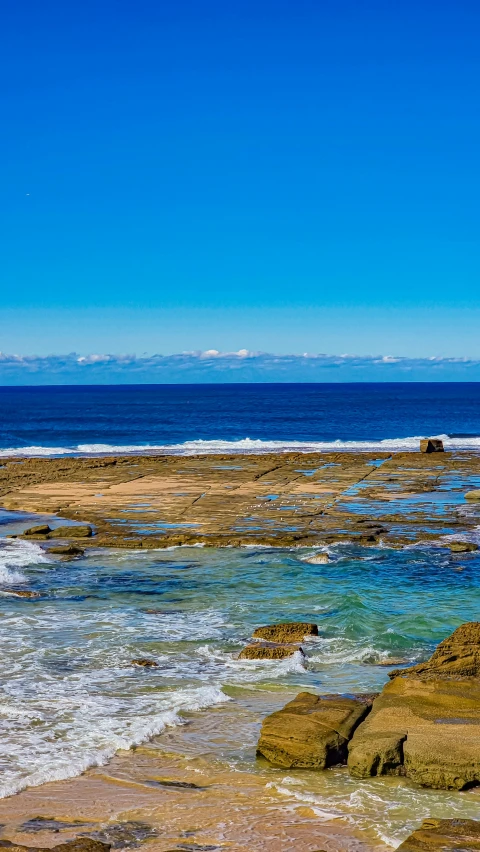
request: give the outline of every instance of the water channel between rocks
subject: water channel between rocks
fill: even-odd
[[[460,793],[423,790],[401,779],[353,781],[342,767],[323,772],[278,770],[255,758],[255,747],[262,718],[301,691],[354,693],[380,690],[387,679],[388,659],[415,661],[427,658],[439,642],[461,623],[478,618],[480,599],[480,557],[475,553],[454,555],[446,548],[421,543],[402,549],[377,546],[366,548],[349,543],[328,545],[329,564],[305,563],[311,548],[178,548],[170,550],[128,551],[90,548],[82,558],[67,562],[55,559],[33,541],[0,539],[0,597],[2,750],[0,792],[3,797],[26,791],[0,803],[0,818],[8,837],[34,843],[21,824],[36,816],[90,820],[89,834],[120,815],[151,826],[150,841],[161,851],[174,848],[287,849],[295,837],[295,849],[394,849],[424,817],[478,817],[480,796],[475,790]],[[238,653],[257,625],[286,619],[317,622],[320,636],[305,643],[306,661],[297,656],[280,662],[237,660]],[[31,519],[12,513],[3,513],[2,534],[21,531]],[[159,667],[147,669],[131,666],[132,658],[153,658]],[[14,597],[12,588],[39,593],[31,599]],[[48,844],[59,841],[45,828],[39,836]],[[63,836],[73,836],[78,830],[64,828]]]

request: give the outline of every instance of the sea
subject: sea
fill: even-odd
[[[78,776],[90,767],[106,765],[117,751],[133,747],[197,717],[228,707],[230,730],[216,738],[212,758],[233,771],[252,773],[287,802],[307,805],[320,820],[334,820],[368,833],[393,850],[424,817],[479,817],[480,795],[474,790],[463,793],[423,790],[402,779],[353,781],[343,767],[320,773],[273,770],[257,760],[250,739],[243,748],[241,697],[249,696],[250,710],[258,699],[257,734],[266,697],[278,708],[300,690],[348,693],[379,691],[388,678],[385,660],[399,657],[413,662],[427,658],[439,642],[464,621],[477,620],[480,609],[480,556],[474,554],[454,563],[448,550],[421,544],[398,551],[384,547],[360,548],[350,544],[328,546],[329,564],[306,563],[312,548],[222,548],[182,547],[148,552],[92,549],[74,562],[58,562],[35,543],[5,537],[31,526],[35,516],[0,509],[0,725],[2,738],[0,797],[8,797],[28,787]],[[21,457],[148,452],[187,454],[217,452],[415,450],[421,436],[442,436],[447,449],[480,451],[480,384],[437,384],[212,385],[0,388],[0,455]],[[313,621],[319,625],[319,636],[306,642],[307,660],[297,655],[285,661],[239,661],[238,654],[257,625],[286,620]],[[130,665],[132,658],[154,658],[159,666],[146,671]],[[39,598],[23,599],[11,595],[10,588],[41,592]],[[238,702],[238,729],[233,709]]]

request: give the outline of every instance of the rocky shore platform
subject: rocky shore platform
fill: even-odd
[[[100,546],[158,548],[178,545],[237,546],[256,544],[276,546],[320,546],[338,542],[399,547],[421,541],[437,541],[457,552],[477,548],[471,534],[480,522],[480,456],[469,453],[419,453],[334,453],[293,453],[254,455],[204,455],[185,457],[153,455],[79,458],[5,459],[0,469],[0,504],[6,509],[54,515],[93,526],[94,536],[86,535],[81,547]],[[30,536],[38,540],[56,537],[37,528]]]

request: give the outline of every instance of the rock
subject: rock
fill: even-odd
[[[7,589],[3,590],[10,594],[20,598],[29,599],[34,599],[40,597],[40,593],[32,591],[26,590],[22,590]]]
[[[480,501],[480,490],[472,490],[464,494],[465,499],[473,501]]]
[[[408,664],[409,660],[404,658],[394,658],[378,660],[373,663],[374,665],[384,667],[388,667],[394,665],[403,665]]]
[[[158,663],[150,659],[138,658],[139,659],[135,659],[131,660],[131,664],[137,666],[146,668],[149,667],[158,667]]]
[[[263,642],[254,642],[245,647],[240,653],[238,659],[261,660],[277,660],[286,658],[292,656],[298,651],[303,656],[305,656],[303,650],[299,644],[279,644]]]
[[[478,550],[478,545],[471,542],[458,541],[449,543],[449,547],[452,553],[460,553],[473,552]]]
[[[405,776],[420,785],[440,789],[452,789],[461,790],[480,782],[480,680],[424,680],[412,677],[397,677],[385,686],[381,695],[374,701],[371,713],[355,732],[349,746],[348,766],[350,774],[357,779],[380,775],[398,775]]]
[[[372,545],[378,543],[379,539],[378,535],[371,533],[367,533],[369,534],[364,534],[351,537],[351,543],[360,545],[365,546]]]
[[[426,439],[422,439],[420,442],[420,452],[425,453],[444,452],[443,442],[441,439],[430,438]]]
[[[306,692],[302,692],[282,709],[265,718],[262,727],[257,752],[265,757],[270,763],[283,768],[296,768],[323,769],[346,761],[348,741],[356,727],[366,716],[370,709],[368,703],[339,695],[327,696],[319,696]]]
[[[284,643],[301,642],[306,636],[318,636],[318,626],[313,623],[291,622],[282,623],[260,627],[253,632],[253,638],[257,638],[272,642]]]
[[[25,846],[11,842],[7,840],[0,840],[0,849],[5,849],[11,852],[51,852],[52,848],[60,852],[108,852],[111,848],[111,844],[102,842],[85,837],[78,837],[74,839],[48,848],[36,846]]]
[[[121,849],[136,848],[144,841],[154,837],[158,836],[158,829],[148,823],[138,820],[128,820],[121,822],[108,824],[102,829],[90,833],[89,838],[113,846],[114,849]]]
[[[389,678],[402,677],[419,677],[423,679],[450,678],[480,678],[480,622],[467,622],[458,628],[438,646],[436,650],[429,660],[407,669],[397,669],[389,673]]]
[[[53,539],[62,538],[80,538],[91,537],[93,534],[93,528],[89,525],[73,525],[69,526],[61,526],[54,529],[49,533],[48,537]]]
[[[327,553],[321,552],[322,553],[317,553],[311,556],[303,558],[303,562],[310,564],[326,564],[330,562],[330,559]]]
[[[26,536],[33,535],[47,535],[52,530],[48,524],[41,524],[39,525],[33,526],[27,529],[22,534]]]
[[[73,556],[80,556],[84,554],[84,549],[73,544],[68,544],[64,545],[59,545],[53,546],[48,549],[48,553],[51,553],[56,555]]]
[[[428,819],[423,821],[421,827],[417,829],[397,848],[397,852],[453,852],[457,850],[461,852],[475,852],[480,849],[480,821],[475,820],[454,818],[456,819]]]

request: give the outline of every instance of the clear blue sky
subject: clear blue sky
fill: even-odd
[[[480,356],[479,150],[480,4],[458,0],[382,0],[174,0],[94,0],[17,0],[3,5],[1,35],[1,298],[0,351],[27,353],[82,351],[176,352],[187,349],[261,349],[273,352],[337,352]]]

